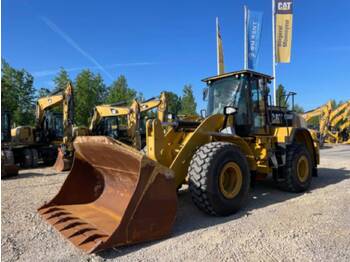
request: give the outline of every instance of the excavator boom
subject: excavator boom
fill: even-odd
[[[73,136],[74,110],[74,106],[73,87],[71,83],[68,83],[60,101],[63,105],[63,141],[59,149],[56,161],[54,167],[58,172],[62,171],[69,170],[71,166],[73,157],[72,155],[73,147],[72,149]]]

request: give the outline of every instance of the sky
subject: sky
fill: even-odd
[[[36,88],[53,88],[53,80],[60,67],[65,67],[73,80],[82,69],[89,69],[102,75],[106,85],[110,84],[121,74],[126,76],[129,86],[143,93],[146,98],[157,96],[163,90],[169,90],[181,95],[184,84],[192,84],[197,103],[197,111],[207,106],[202,100],[202,90],[206,85],[200,80],[216,74],[216,51],[215,18],[219,17],[224,52],[225,72],[243,69],[243,48],[244,44],[243,23],[243,6],[247,5],[249,9],[264,12],[261,44],[258,64],[256,70],[263,73],[272,74],[272,51],[271,0],[190,0],[167,1],[163,0],[136,1],[108,0],[73,1],[61,0],[40,1],[36,0],[3,0],[1,11],[1,42],[2,46],[1,55],[11,66],[19,69],[24,68],[34,76]],[[316,1],[294,0],[292,51],[291,64],[277,64],[277,83],[285,86],[287,90],[297,92],[296,103],[309,110],[325,103],[330,99],[343,100],[350,99],[350,80],[346,78],[350,73],[350,21],[349,17],[350,0],[320,0]]]

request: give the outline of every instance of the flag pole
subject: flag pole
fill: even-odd
[[[219,31],[218,33],[219,24],[218,17],[216,17],[216,37],[217,53],[217,75],[220,75],[220,66],[219,55],[220,57],[219,50],[219,36],[218,38]]]
[[[247,70],[248,68],[248,49],[247,32],[247,7],[248,6],[244,5],[244,69]]]
[[[275,107],[277,105],[276,96],[276,57],[275,38],[275,0],[272,0],[272,50],[273,48],[272,53],[273,59],[272,65],[273,83],[273,99]]]

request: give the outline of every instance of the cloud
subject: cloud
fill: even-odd
[[[97,68],[103,72],[112,80],[113,80],[113,78],[111,74],[107,72],[107,71],[97,60],[84,50],[70,37],[64,32],[54,23],[49,19],[46,17],[41,17],[41,19],[52,31],[56,33],[60,36],[71,46],[75,49],[82,55],[93,63]]]
[[[120,67],[137,66],[141,66],[154,65],[158,63],[150,62],[135,62],[133,63],[119,63],[108,65],[103,65],[103,68],[111,68]],[[58,69],[53,69],[37,71],[33,72],[32,73],[33,76],[38,78],[39,77],[44,77],[57,74],[60,70],[60,68],[56,68]],[[78,71],[89,68],[90,69],[100,69],[100,67],[96,66],[79,66],[81,67],[64,68],[67,72],[71,72]]]

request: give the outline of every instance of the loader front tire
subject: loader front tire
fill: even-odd
[[[294,192],[301,192],[305,191],[310,187],[311,183],[313,170],[311,157],[309,152],[305,146],[301,144],[293,144],[287,147],[286,164],[282,169],[283,173],[284,180],[279,183],[280,188],[285,191]]]
[[[238,211],[247,199],[250,183],[250,176],[248,163],[245,157],[239,148],[231,143],[225,142],[211,142],[200,147],[193,156],[188,170],[189,178],[189,188],[194,204],[201,210],[211,215],[220,216],[230,215]]]

